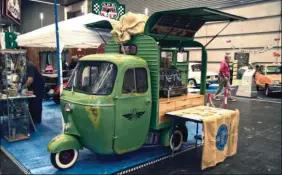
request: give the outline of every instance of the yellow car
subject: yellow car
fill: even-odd
[[[258,69],[256,72],[255,77],[255,81],[258,88],[262,88],[265,89],[265,95],[267,96],[271,93],[277,92],[281,92],[281,85],[282,87],[281,80],[281,64],[262,64],[257,66],[259,66]]]

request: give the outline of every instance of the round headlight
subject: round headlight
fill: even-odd
[[[64,108],[66,112],[70,112],[72,108],[70,104],[68,103],[64,105],[66,106]]]

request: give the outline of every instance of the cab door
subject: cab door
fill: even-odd
[[[148,69],[143,67],[127,66],[123,70],[120,76],[120,87],[116,94],[115,100],[116,102],[116,113],[115,132],[114,149],[117,154],[121,154],[135,150],[139,148],[144,144],[149,130],[151,111],[151,90]]]

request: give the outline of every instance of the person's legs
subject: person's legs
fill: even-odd
[[[228,79],[226,83],[225,89],[226,87],[228,90],[228,94],[227,94],[229,102],[230,101],[236,101],[231,95],[231,90],[230,79]]]
[[[219,80],[219,85],[214,97],[215,100],[219,100],[219,97],[216,96],[223,90],[221,89],[225,86],[225,82],[226,83],[224,78],[222,77],[219,78],[220,82]]]

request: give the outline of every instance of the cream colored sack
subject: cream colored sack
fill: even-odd
[[[216,166],[216,164],[224,161],[227,157],[232,156],[237,153],[238,136],[239,118],[239,110],[234,111],[228,110],[221,110],[220,113],[203,119],[204,141],[202,159],[202,164],[201,166],[202,170],[209,167]]]
[[[111,32],[112,35],[115,40],[119,43],[124,43],[130,40],[132,35],[140,34],[144,33],[144,31],[145,25],[148,19],[148,16],[141,14],[137,14],[129,12],[122,16],[121,15],[120,21],[115,21],[111,23],[113,28],[113,29]]]

